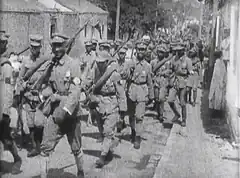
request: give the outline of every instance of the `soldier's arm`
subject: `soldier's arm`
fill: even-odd
[[[125,64],[123,69],[120,75],[121,75],[122,79],[127,80],[131,78],[131,73],[133,72],[134,68],[135,64],[134,66],[134,61],[132,60],[129,61],[125,63],[127,64]]]
[[[123,84],[121,81],[121,77],[119,73],[115,72],[113,74],[113,79],[112,79],[114,83],[116,91],[118,103],[119,105],[119,110],[121,111],[125,111],[123,112],[127,111],[127,101],[125,92]]]
[[[149,99],[154,99],[154,93],[153,84],[152,75],[152,71],[150,66],[148,66],[148,70],[146,71],[148,71],[147,75],[147,79],[148,91]]]

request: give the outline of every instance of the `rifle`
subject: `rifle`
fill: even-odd
[[[66,46],[67,48],[66,53],[69,54],[75,41],[77,37],[80,33],[91,20],[90,18],[82,27],[78,29],[78,30],[70,40],[69,40],[67,45]],[[93,20],[93,17],[92,18]]]
[[[156,73],[156,71],[168,61],[171,59],[172,59],[173,56],[169,56],[168,58],[161,60],[163,61],[158,62],[156,66],[154,67],[152,72],[155,73]]]
[[[113,72],[117,70],[115,66],[114,67],[107,69],[104,74],[100,77],[96,84],[92,84],[90,88],[86,91],[85,92],[87,97],[85,103],[84,101],[84,105],[85,105],[90,102],[92,96],[90,95],[93,94],[94,94],[101,90],[102,87],[106,82],[112,74]]]
[[[30,47],[29,47],[25,48],[25,49],[21,51],[16,54],[18,56],[30,49]]]

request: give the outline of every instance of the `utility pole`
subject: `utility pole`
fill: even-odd
[[[117,0],[117,8],[116,23],[115,36],[115,40],[118,40],[119,38],[119,26],[120,12],[121,0]]]
[[[199,32],[199,39],[201,39],[202,33],[203,17],[203,2],[200,2],[200,13],[201,11],[200,15],[200,19]]]

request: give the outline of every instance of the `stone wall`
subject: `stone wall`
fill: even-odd
[[[50,23],[49,18],[49,14],[41,13],[32,13],[12,12],[0,12],[0,16],[1,28],[7,31],[10,35],[9,44],[9,48],[15,52],[19,52],[24,49],[28,47],[29,43],[29,35],[32,34],[40,34],[44,36],[44,40],[43,51],[47,50],[49,42],[49,29]],[[28,52],[27,52],[23,54],[28,54]]]
[[[103,15],[81,14],[79,15],[75,13],[45,12],[38,13],[36,12],[12,12],[0,12],[0,22],[1,28],[5,29],[11,36],[9,40],[9,44],[11,51],[19,52],[28,47],[29,43],[29,34],[40,34],[44,37],[44,41],[42,53],[47,54],[51,52],[50,43],[50,36],[51,16],[55,16],[57,20],[57,32],[61,32],[70,37],[72,37],[77,31],[86,21],[86,20],[91,19],[91,23],[93,24],[99,21],[101,26],[103,29],[103,33],[102,37],[106,39],[107,37],[107,15]],[[76,40],[72,50],[69,56],[75,57],[79,57],[84,51],[84,40],[91,38],[92,34],[91,25],[89,25],[86,30],[86,37],[85,34],[85,30],[82,31]],[[99,33],[95,29],[94,36],[99,40],[100,38]],[[28,51],[23,54],[28,55]]]

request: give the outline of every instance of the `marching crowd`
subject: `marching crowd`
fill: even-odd
[[[100,135],[97,141],[102,143],[101,156],[95,163],[97,168],[102,168],[108,159],[111,159],[118,137],[126,126],[124,118],[128,114],[131,131],[131,140],[135,149],[139,149],[141,145],[141,135],[143,131],[143,121],[147,105],[152,105],[157,114],[157,118],[161,123],[167,118],[164,118],[164,105],[166,101],[175,115],[171,122],[179,122],[183,128],[186,124],[186,102],[195,106],[201,70],[201,55],[202,46],[201,41],[194,43],[190,35],[184,39],[171,39],[166,35],[156,40],[152,40],[149,36],[145,35],[139,40],[135,42],[128,41],[124,42],[120,40],[114,41],[103,40],[99,41],[92,39],[84,42],[86,50],[78,59],[71,58],[68,54],[68,46],[69,38],[61,34],[53,34],[51,41],[52,54],[48,56],[41,55],[43,37],[39,35],[30,35],[30,54],[21,58],[20,70],[17,71],[11,56],[7,54],[9,35],[4,31],[0,31],[1,78],[1,101],[0,140],[6,149],[10,151],[14,158],[14,165],[12,169],[12,174],[20,174],[22,160],[18,153],[15,141],[16,133],[16,128],[11,128],[11,108],[15,108],[18,112],[18,124],[23,122],[22,114],[24,111],[29,131],[29,138],[32,147],[27,156],[32,157],[39,155],[41,170],[41,177],[46,177],[49,157],[62,137],[66,135],[77,165],[78,177],[84,178],[82,145],[81,136],[81,119],[83,114],[82,109],[86,108],[90,114],[92,122],[96,122]],[[181,112],[177,109],[175,101],[179,101]]]

